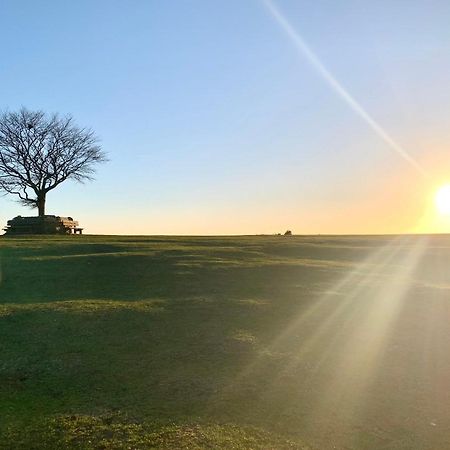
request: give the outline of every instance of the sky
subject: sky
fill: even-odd
[[[89,234],[269,234],[291,230],[297,234],[370,234],[416,232],[450,232],[450,218],[438,214],[432,200],[437,188],[450,180],[450,1],[279,0],[130,0],[24,1],[0,0],[0,110],[16,110],[22,107],[72,115],[78,124],[94,129],[111,161],[98,167],[96,180],[82,185],[69,181],[47,195],[47,214],[75,217]],[[0,197],[0,224],[17,215],[35,214],[9,197]],[[408,156],[402,155],[368,122],[367,116]],[[359,112],[339,89],[359,106]]]

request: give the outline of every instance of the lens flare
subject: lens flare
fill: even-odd
[[[293,26],[272,0],[262,0],[264,4],[272,17],[279,25],[289,38],[300,53],[312,66],[323,79],[346,104],[359,116],[363,119],[366,123],[387,145],[420,173],[425,176],[426,173],[422,166],[410,155],[408,151],[395,141],[385,130],[362,106],[333,75],[309,46],[300,34],[295,30]]]

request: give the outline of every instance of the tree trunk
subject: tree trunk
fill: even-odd
[[[44,193],[40,193],[37,198],[37,202],[38,212],[39,217],[43,217],[45,214],[45,210],[46,194]]]

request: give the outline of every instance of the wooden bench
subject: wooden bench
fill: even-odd
[[[77,227],[73,227],[75,228],[71,228],[73,229],[73,233],[75,234],[79,233],[78,234],[82,235],[83,229],[84,228]]]

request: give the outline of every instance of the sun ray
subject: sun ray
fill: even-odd
[[[402,309],[406,293],[410,290],[414,283],[411,278],[421,259],[427,246],[427,237],[422,237],[415,240],[401,257],[389,280],[373,291],[366,292],[364,297],[359,298],[362,306],[357,318],[346,330],[344,339],[339,341],[334,347],[336,351],[332,364],[333,370],[331,375],[323,384],[323,389],[309,417],[310,426],[314,426],[319,417],[322,423],[328,422],[329,426],[335,419],[335,414],[339,413],[340,426],[349,429],[354,425],[354,419],[362,416],[362,411],[366,406],[365,397],[370,390],[368,387],[376,375],[384,352],[396,322]],[[345,447],[345,442],[339,442],[341,446]]]
[[[286,342],[308,323],[320,317],[322,323],[307,340],[303,343],[291,365],[295,365],[319,340],[325,336],[331,325],[349,309],[358,295],[363,293],[370,281],[383,275],[382,271],[402,248],[404,237],[398,236],[393,238],[384,246],[370,253],[363,262],[359,260],[354,269],[348,272],[322,295],[318,298],[305,310],[301,310],[292,321],[266,348],[264,352],[248,363],[242,371],[234,377],[233,383],[238,383],[250,376],[258,369],[260,364],[264,364],[264,355],[282,352]],[[345,292],[344,300],[336,301],[331,293]],[[288,371],[291,367],[285,365],[284,372]],[[334,302],[332,306],[332,310],[330,314],[330,302]]]

